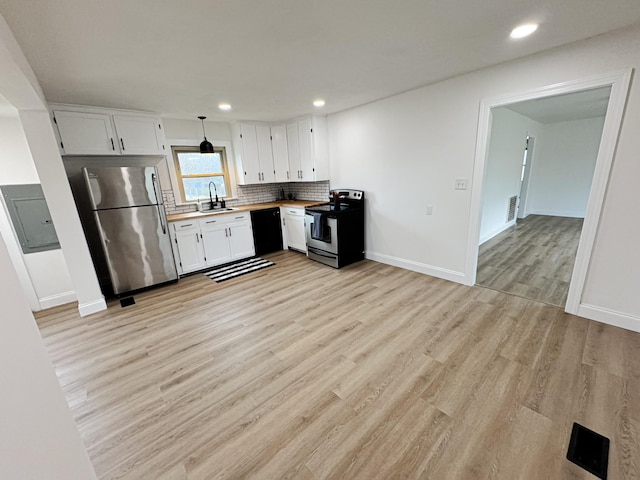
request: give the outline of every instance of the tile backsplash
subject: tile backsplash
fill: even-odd
[[[329,181],[322,181],[318,182],[298,182],[250,185],[237,185],[237,198],[226,202],[227,206],[231,207],[249,204],[269,202],[273,201],[277,199],[281,188],[284,189],[285,197],[289,199],[289,195],[298,200],[309,200],[328,201],[330,188]],[[176,205],[175,196],[172,189],[162,190],[166,214],[184,213],[196,211],[196,204],[180,205]]]

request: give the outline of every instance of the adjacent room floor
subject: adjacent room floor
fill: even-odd
[[[518,219],[517,224],[494,237],[480,246],[476,284],[482,286],[557,306],[565,306],[583,222],[581,218],[560,217],[536,215],[530,215],[523,219]]]
[[[371,479],[376,478],[487,479],[594,478],[564,458],[574,420],[610,438],[609,479],[639,478],[640,461],[640,335],[563,313],[562,309],[481,287],[468,287],[367,260],[337,271],[291,251],[266,256],[277,265],[218,285],[202,275],[191,276],[174,285],[136,295],[136,304],[122,309],[116,302],[105,312],[80,319],[74,304],[37,314],[37,320],[71,410],[100,479],[171,480],[225,478]]]

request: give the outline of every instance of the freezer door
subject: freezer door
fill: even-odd
[[[157,181],[158,175],[156,167],[85,167],[82,169],[93,210],[116,208],[157,204],[162,202],[161,190]]]
[[[106,258],[114,292],[118,294],[177,279],[177,272],[172,251],[171,242],[163,210],[155,206],[145,206],[108,210],[95,211],[94,214],[101,238],[102,245]]]

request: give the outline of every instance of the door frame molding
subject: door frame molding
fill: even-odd
[[[492,109],[519,102],[610,86],[611,92],[606,114],[584,221],[569,289],[565,311],[572,314],[578,313],[601,214],[627,98],[633,69],[631,68],[609,73],[555,84],[518,93],[484,99],[480,103],[478,129],[474,164],[468,245],[465,269],[465,276],[468,285],[474,285],[476,281],[482,208],[482,191],[492,123]]]

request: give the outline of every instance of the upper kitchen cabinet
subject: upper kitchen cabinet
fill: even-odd
[[[287,152],[286,135],[286,128],[282,125],[273,125],[263,124],[257,125],[245,123],[232,124],[232,133],[239,183],[244,184],[283,182],[288,181],[289,164]]]
[[[275,171],[273,157],[270,126],[266,125],[258,125],[256,128],[256,132],[258,147],[258,156],[260,164],[260,171],[261,181],[267,183],[271,183],[275,182]]]
[[[250,184],[261,183],[261,173],[256,126],[249,124],[232,124],[232,139],[238,172],[237,179],[239,184]]]
[[[122,154],[142,155],[149,154],[160,154],[164,153],[164,139],[162,133],[162,125],[159,118],[155,117],[132,115],[114,115],[113,119],[118,137]]]
[[[275,174],[275,182],[287,182],[291,180],[290,173],[290,162],[288,152],[287,133],[287,129],[285,125],[272,125],[270,128],[273,159]]]
[[[291,178],[292,181],[320,181],[329,179],[328,154],[328,139],[326,117],[312,116],[287,124],[287,136]]]
[[[110,115],[91,113],[53,110],[53,119],[58,129],[62,154],[75,155],[114,155],[120,153],[115,144],[116,139],[113,128]]]
[[[135,112],[126,112],[79,106],[60,106],[54,105],[52,109],[53,120],[57,130],[62,155],[156,155],[165,153],[164,135],[160,118]]]

